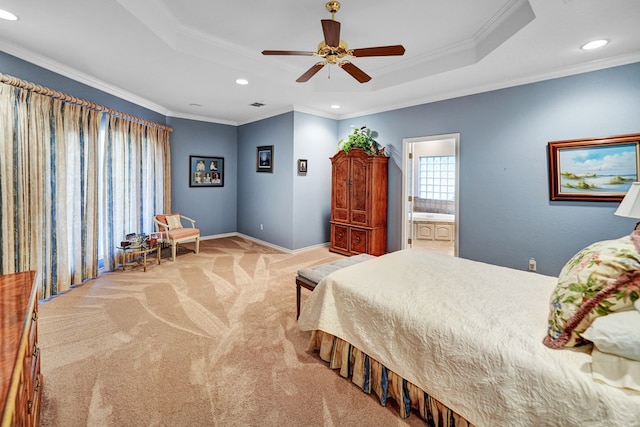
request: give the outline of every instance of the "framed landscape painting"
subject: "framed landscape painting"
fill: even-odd
[[[640,134],[592,139],[548,142],[550,195],[550,200],[585,201],[605,201],[612,202],[621,201],[633,182],[638,181],[639,172]]]

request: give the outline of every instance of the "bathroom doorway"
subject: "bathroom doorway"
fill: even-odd
[[[459,148],[459,134],[447,134],[403,139],[403,219],[403,248],[418,248],[432,250],[456,256],[458,255],[458,240],[459,220],[458,216]]]

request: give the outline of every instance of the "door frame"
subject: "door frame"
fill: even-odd
[[[454,255],[458,257],[459,237],[459,165],[460,161],[459,157],[460,133],[454,133],[450,134],[434,135],[429,136],[406,138],[403,139],[402,153],[402,233],[402,242],[401,249],[408,249],[408,240],[411,235],[411,230],[407,230],[409,221],[408,198],[410,194],[409,182],[414,180],[406,174],[408,170],[413,171],[412,165],[414,160],[409,158],[409,154],[414,152],[413,148],[414,144],[427,142],[453,139],[455,147],[455,161],[456,167],[455,190],[455,228]]]

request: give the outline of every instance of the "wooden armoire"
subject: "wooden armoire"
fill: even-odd
[[[331,212],[330,225],[330,251],[348,255],[355,255],[365,253],[377,256],[386,253],[387,237],[387,203],[388,157],[381,155],[373,156],[360,149],[353,148],[347,153],[341,150],[331,158],[332,168]]]

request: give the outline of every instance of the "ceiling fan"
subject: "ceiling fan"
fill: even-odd
[[[340,8],[340,3],[337,1],[330,1],[326,4],[326,8],[331,14],[333,18],[321,20],[322,27],[324,35],[324,40],[319,43],[317,51],[313,52],[309,51],[265,50],[261,51],[263,55],[290,55],[315,56],[323,58],[323,60],[315,64],[295,81],[300,82],[306,82],[327,64],[336,64],[361,83],[367,82],[372,79],[369,75],[352,63],[343,58],[347,56],[358,58],[362,57],[385,56],[400,56],[404,54],[405,50],[402,45],[396,45],[372,47],[355,49],[349,49],[346,42],[340,39],[340,30],[341,26],[340,22],[335,21],[335,14]]]

